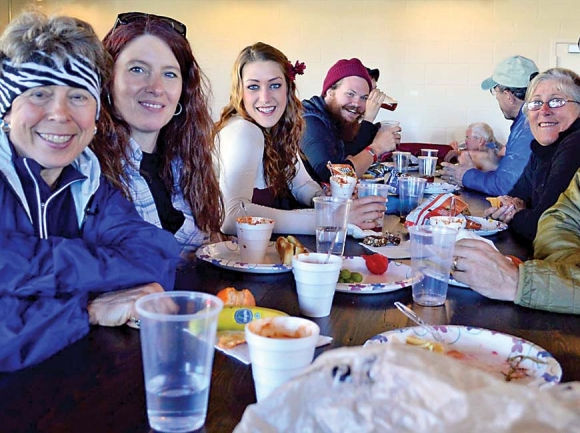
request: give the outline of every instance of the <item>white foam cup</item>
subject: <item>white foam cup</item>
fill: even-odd
[[[328,259],[328,263],[324,263],[328,256],[326,253],[302,253],[304,254],[295,255],[292,260],[292,271],[295,278],[298,297],[299,307],[302,314],[309,317],[324,317],[329,315],[331,310],[334,295],[343,260],[341,256],[331,255]]]
[[[247,263],[254,263],[259,264],[264,262],[265,257],[275,223],[272,219],[257,217],[251,217],[237,217],[236,224],[238,243],[240,250],[241,261]]]
[[[312,361],[320,330],[317,324],[307,319],[296,317],[277,317],[255,320],[247,324],[245,328],[246,341],[248,345],[257,400],[262,400],[270,394],[276,388],[293,377],[301,373]]]

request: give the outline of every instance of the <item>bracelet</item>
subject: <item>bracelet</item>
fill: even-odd
[[[373,157],[373,163],[376,163],[378,159],[378,157],[375,151],[369,146],[364,149]]]

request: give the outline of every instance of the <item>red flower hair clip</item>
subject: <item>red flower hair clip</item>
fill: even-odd
[[[306,66],[304,62],[300,62],[297,60],[293,66],[289,60],[286,66],[291,81],[295,81],[296,75],[303,75],[306,68]]]

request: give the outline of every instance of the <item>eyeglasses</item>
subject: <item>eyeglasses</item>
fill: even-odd
[[[139,12],[128,12],[126,13],[122,13],[118,15],[115,23],[112,30],[114,32],[117,27],[128,24],[132,22],[143,20],[156,19],[162,21],[170,26],[182,36],[185,38],[186,36],[186,25],[180,22],[169,17],[161,16]]]
[[[561,98],[554,98],[546,102],[539,100],[527,102],[526,105],[529,111],[536,111],[540,110],[545,103],[551,108],[559,108],[565,106],[569,102],[576,103],[580,102],[573,100],[568,100]]]

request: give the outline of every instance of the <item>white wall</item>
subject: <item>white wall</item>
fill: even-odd
[[[367,65],[381,69],[380,88],[399,100],[399,108],[393,113],[381,113],[380,117],[400,120],[404,129],[403,141],[447,142],[453,139],[461,139],[468,124],[475,121],[485,121],[493,127],[499,140],[505,141],[511,123],[503,119],[494,97],[480,89],[480,82],[492,74],[495,63],[510,55],[519,54],[532,58],[542,70],[554,65],[551,56],[554,40],[576,42],[580,33],[578,14],[578,0],[164,0],[40,0],[44,11],[75,15],[92,23],[102,37],[112,25],[118,12],[135,10],[171,16],[185,23],[188,28],[188,38],[201,65],[211,81],[214,95],[213,113],[215,119],[228,99],[231,67],[240,49],[259,40],[280,48],[292,61],[299,59],[307,64],[306,74],[296,78],[301,97],[306,98],[319,93],[326,70],[340,58],[358,57]]]

